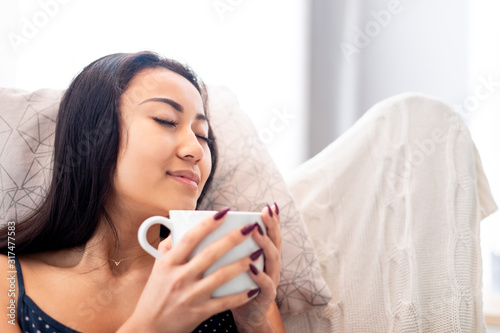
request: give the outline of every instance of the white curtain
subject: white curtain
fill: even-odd
[[[311,107],[312,117],[310,154],[315,153],[343,132],[372,105],[382,99],[401,92],[416,91],[430,93],[452,104],[467,95],[469,58],[468,51],[468,0],[419,1],[403,0],[349,0],[331,1],[313,0],[312,5],[311,74]],[[313,130],[318,126],[322,126],[322,131]],[[325,123],[325,112],[329,115]]]

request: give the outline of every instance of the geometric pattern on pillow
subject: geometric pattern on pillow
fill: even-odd
[[[0,222],[16,221],[30,212],[40,202],[46,191],[50,181],[53,143],[56,116],[58,104],[62,91],[40,90],[32,93],[20,90],[0,88]]]
[[[210,86],[209,91],[209,109],[211,122],[218,145],[220,162],[215,173],[211,190],[198,209],[216,210],[228,206],[234,210],[259,212],[267,204],[277,203],[280,209],[282,241],[282,263],[281,278],[277,292],[277,303],[282,314],[309,311],[314,307],[326,305],[331,298],[331,293],[321,274],[321,269],[315,254],[313,244],[301,215],[282,176],[263,143],[259,139],[255,128],[249,117],[241,111],[234,95],[227,88]]]
[[[219,164],[214,179],[213,186],[198,209],[216,210],[229,205],[233,210],[258,211],[267,203],[277,202],[280,208],[282,237],[282,270],[281,279],[278,289],[277,302],[283,314],[308,311],[313,307],[327,304],[331,297],[331,293],[322,276],[320,267],[314,253],[313,245],[304,223],[281,175],[265,147],[257,138],[256,131],[248,117],[239,110],[235,97],[225,88],[215,87],[208,87],[210,94],[211,123],[218,142],[219,154]],[[53,142],[56,116],[60,100],[64,91],[47,89],[30,92],[14,89],[0,88],[0,223],[18,220],[30,213],[42,199],[46,192],[51,178]]]

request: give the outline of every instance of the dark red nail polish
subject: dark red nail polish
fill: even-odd
[[[218,220],[225,216],[226,214],[230,209],[231,208],[227,208],[223,209],[219,211],[215,214],[213,218],[215,219],[213,220]]]
[[[277,204],[275,203],[277,202],[274,202],[276,214],[279,215],[279,208]]]
[[[254,275],[258,275],[258,270],[253,264],[249,264],[250,270]]]
[[[250,255],[251,260],[254,261],[258,259],[261,255],[263,253],[263,249],[260,249],[256,251]]]
[[[241,233],[244,235],[248,235],[258,224],[256,223],[252,223],[254,224],[250,224],[246,226],[241,229]]]
[[[273,213],[269,205],[267,204],[266,203],[268,210],[270,216],[273,217]]]
[[[257,289],[253,289],[249,291],[247,295],[248,295],[249,299],[250,298],[254,296],[258,293],[260,292],[260,288],[255,288]]]
[[[261,235],[264,235],[264,233],[260,225],[256,222],[258,231]]]

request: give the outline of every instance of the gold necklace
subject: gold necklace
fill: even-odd
[[[147,255],[149,254],[147,253],[131,257],[125,258],[118,260],[119,261],[110,258],[100,257],[102,256],[97,256],[93,254],[86,251],[83,252],[93,257],[99,258],[100,259],[107,260],[111,261],[117,266],[123,261],[130,259],[141,257]]]
[[[84,251],[84,253],[96,258],[112,261],[115,265],[116,266],[117,266],[123,261],[140,257],[148,255],[150,253],[146,253],[139,255],[121,259],[120,260],[116,260],[109,258],[98,256],[95,255],[87,251]],[[162,238],[160,237],[159,237],[152,243],[154,243],[160,239]]]

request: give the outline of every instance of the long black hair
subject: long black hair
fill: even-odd
[[[119,100],[136,74],[145,69],[152,68],[165,68],[182,76],[192,83],[201,95],[205,111],[208,118],[208,98],[205,85],[190,68],[174,60],[164,58],[153,52],[141,52],[137,53],[121,53],[105,56],[91,63],[76,76],[62,98],[57,118],[54,145],[52,180],[46,196],[40,205],[32,214],[16,224],[16,254],[31,253],[76,247],[86,244],[95,231],[101,218],[108,223],[115,236],[115,242],[118,242],[116,230],[105,208],[105,203],[113,188],[113,177],[116,167],[120,138],[120,123]],[[198,202],[202,200],[212,180],[217,163],[217,152],[214,140],[210,140],[209,146],[212,160],[212,169]],[[0,253],[7,253],[7,227],[1,228]],[[211,127],[209,127],[209,138],[214,139]]]

